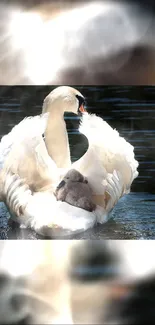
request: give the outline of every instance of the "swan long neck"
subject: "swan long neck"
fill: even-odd
[[[58,107],[54,108],[53,106],[52,109],[49,113],[45,133],[45,142],[47,149],[48,153],[52,159],[53,159],[56,164],[58,168],[69,168],[71,164],[70,153],[69,145],[68,136],[66,128],[66,124],[64,120],[64,113],[62,109],[63,108]]]

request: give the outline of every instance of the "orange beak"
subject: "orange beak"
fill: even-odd
[[[79,109],[81,113],[82,111],[82,113],[86,112],[86,109],[85,109],[83,104],[82,104]]]
[[[129,294],[133,291],[133,287],[129,285],[113,285],[110,290],[111,296],[111,297],[116,299],[123,298]]]

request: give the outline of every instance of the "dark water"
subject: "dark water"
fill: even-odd
[[[122,136],[126,138],[135,148],[136,157],[139,162],[139,177],[134,181],[131,194],[122,198],[112,213],[112,219],[105,225],[99,226],[80,235],[73,236],[76,238],[88,238],[137,239],[155,239],[154,231],[155,199],[155,135],[155,87],[122,87],[118,86],[100,87],[81,86],[83,87],[75,87],[80,90],[86,98],[88,112],[95,113],[103,117],[110,125],[118,130]],[[0,89],[0,135],[2,136],[10,131],[12,127],[25,117],[31,115],[35,115],[41,112],[42,103],[44,98],[54,87],[48,86],[26,87],[8,87],[2,86]],[[76,161],[87,149],[87,139],[77,132],[78,122],[73,116],[66,114],[65,117],[69,136],[72,159]],[[1,217],[0,220],[1,233],[0,234],[1,238],[39,238],[33,231],[25,230],[21,230],[14,224],[7,222],[6,211],[2,203],[0,210]]]

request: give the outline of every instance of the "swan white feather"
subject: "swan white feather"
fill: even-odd
[[[131,185],[133,181],[138,175],[137,168],[139,163],[135,160],[134,153],[134,147],[129,143],[125,139],[119,135],[118,131],[114,130],[108,123],[101,118],[93,114],[84,113],[81,124],[79,130],[82,133],[88,138],[89,142],[89,148],[85,156],[84,156],[79,160],[78,164],[80,164],[80,171],[84,170],[84,165],[86,162],[87,156],[93,156],[97,163],[101,163],[102,167],[98,169],[103,172],[103,176],[108,173],[113,174],[114,170],[117,170],[117,172],[120,172],[123,179],[124,185],[124,193],[128,193]],[[93,171],[93,167],[95,173],[97,173],[95,164],[91,164],[91,174]]]
[[[32,117],[27,117],[23,119],[20,123],[13,127],[11,131],[6,135],[2,137],[0,145],[0,170],[1,168],[2,170],[5,159],[10,151],[11,151],[12,146],[15,144],[21,143],[24,139],[31,138],[35,138],[42,135],[44,131],[46,126],[48,113],[44,114]]]
[[[50,156],[42,136],[46,129],[49,114],[46,113],[39,116],[29,117],[25,119],[12,129],[10,133],[2,138],[0,148],[1,185],[0,192],[1,199],[5,201],[13,216],[17,221],[26,226],[34,228],[37,232],[44,233],[45,228],[52,232],[53,228],[58,227],[72,231],[82,231],[92,227],[97,223],[103,223],[108,220],[110,212],[121,196],[129,192],[132,182],[138,175],[137,168],[139,163],[135,160],[134,153],[134,148],[101,118],[93,114],[84,113],[81,122],[79,130],[88,138],[89,147],[86,153],[77,161],[72,164],[70,168],[74,168],[79,171],[86,177],[93,191],[93,199],[96,204],[96,208],[94,212],[89,212],[71,205],[65,202],[57,201],[53,193],[56,187],[66,172],[68,168],[58,168],[55,162]],[[41,180],[46,181],[45,187],[40,185],[33,184],[39,186],[40,190],[38,191],[33,190],[27,181],[34,177],[35,171]],[[27,163],[25,180],[20,172],[20,168],[25,160]],[[34,183],[40,182],[36,177]]]

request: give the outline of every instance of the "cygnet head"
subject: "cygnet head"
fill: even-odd
[[[77,114],[85,111],[84,107],[85,101],[85,99],[83,95],[77,90],[71,87],[67,86],[61,86],[56,88],[52,91],[50,93],[44,100],[43,105],[43,113],[50,112],[55,109],[62,110],[63,114],[65,112],[71,112],[75,114]]]
[[[65,181],[79,182],[86,183],[87,183],[87,182],[84,176],[76,170],[74,169],[72,169],[68,171],[64,178]]]

